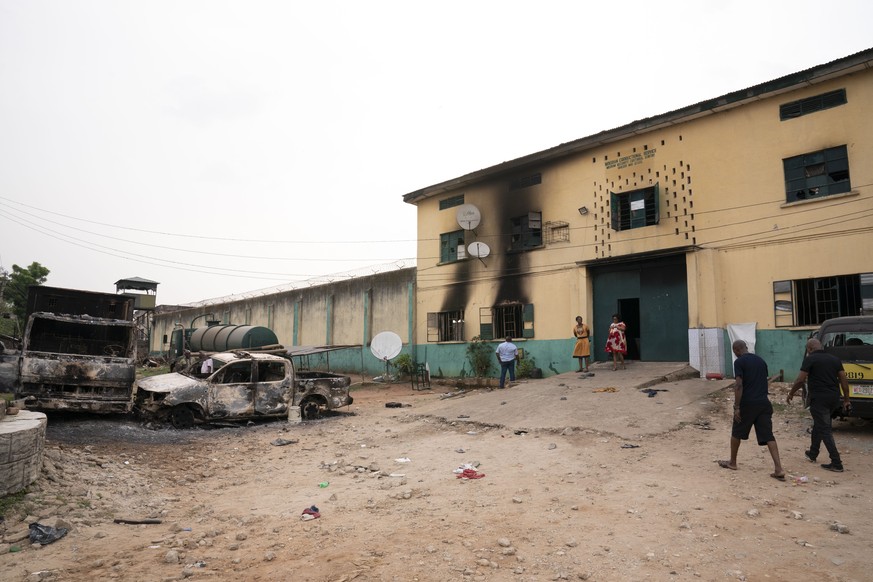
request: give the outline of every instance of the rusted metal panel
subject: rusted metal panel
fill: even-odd
[[[133,318],[134,300],[131,296],[53,287],[41,285],[35,285],[28,288],[28,297],[26,309],[27,316],[37,312],[45,312],[61,314],[81,315],[86,314],[92,317],[99,318],[129,320]]]

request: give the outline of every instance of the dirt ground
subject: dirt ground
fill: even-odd
[[[353,391],[355,402],[346,413],[296,426],[281,421],[205,430],[149,430],[129,420],[96,418],[50,418],[43,475],[0,522],[0,580],[94,580],[157,581],[191,579],[273,581],[340,581],[763,580],[871,580],[873,429],[868,421],[836,422],[836,437],[847,472],[832,474],[805,460],[810,422],[800,406],[783,407],[787,384],[772,385],[775,431],[788,478],[784,483],[771,478],[772,465],[766,448],[749,441],[740,448],[738,471],[719,468],[715,461],[729,457],[730,381],[670,380],[651,387],[665,392],[641,393],[640,368],[635,378],[604,370],[585,380],[571,374],[519,383],[506,390],[459,391],[447,385],[414,392],[409,385],[370,386]],[[28,543],[29,522],[69,528],[68,535],[44,547]],[[481,478],[459,479],[455,472],[468,463]],[[114,524],[115,519],[156,519],[159,524]],[[302,520],[303,509],[317,506],[319,518]]]

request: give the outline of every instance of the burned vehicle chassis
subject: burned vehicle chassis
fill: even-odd
[[[180,371],[137,380],[135,395],[135,410],[146,420],[168,423],[177,428],[189,428],[195,424],[283,417],[297,418],[295,408],[299,408],[299,417],[304,420],[318,419],[327,411],[351,404],[353,400],[349,394],[350,378],[342,375],[316,372],[297,373],[290,359],[269,354],[239,351],[214,354],[202,361],[196,361],[182,367]]]

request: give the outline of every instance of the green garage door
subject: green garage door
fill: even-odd
[[[684,254],[670,257],[599,267],[589,267],[593,278],[594,298],[594,320],[592,355],[600,361],[609,358],[604,350],[608,329],[613,313],[619,312],[628,328],[628,358],[646,361],[688,361],[688,305],[685,260]]]

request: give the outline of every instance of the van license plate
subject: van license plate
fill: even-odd
[[[873,385],[850,385],[852,395],[859,396],[873,396]]]

